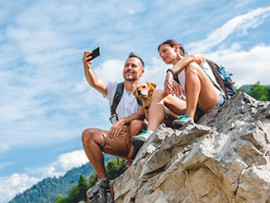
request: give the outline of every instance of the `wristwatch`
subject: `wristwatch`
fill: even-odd
[[[169,68],[170,69],[167,69],[166,73],[171,72],[174,76],[174,74],[173,70]]]

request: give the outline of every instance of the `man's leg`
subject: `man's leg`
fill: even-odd
[[[84,149],[87,156],[90,162],[97,174],[100,179],[106,177],[107,177],[104,164],[104,157],[102,153],[101,146],[105,145],[104,144],[104,138],[100,129],[92,128],[87,128],[82,134],[82,140]]]

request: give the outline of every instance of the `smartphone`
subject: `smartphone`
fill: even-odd
[[[88,55],[93,57],[89,60],[88,61],[92,60],[99,56],[100,54],[100,47],[97,47],[97,48],[93,50],[91,55]]]

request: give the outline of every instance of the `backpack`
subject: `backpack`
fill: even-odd
[[[118,117],[117,112],[116,114],[116,109],[120,101],[123,94],[124,88],[124,82],[121,83],[118,83],[117,85],[116,92],[115,92],[112,104],[110,108],[111,114],[111,116],[109,120],[112,122],[110,123],[114,123],[114,118],[117,122],[119,118]],[[141,99],[137,98],[137,101],[140,107],[142,104],[142,103]]]
[[[209,65],[218,84],[218,85],[207,75],[215,87],[221,91],[224,92],[227,100],[231,98],[232,96],[236,94],[236,90],[234,86],[235,82],[233,82],[230,76],[233,75],[227,71],[223,66],[219,66],[214,62],[208,59],[206,59],[206,61]],[[178,77],[178,74],[174,74],[173,77],[176,82],[180,84]]]
[[[230,76],[233,75],[227,71],[224,66],[219,66],[215,63],[212,61],[208,59],[206,59],[207,62],[212,70],[213,73],[219,86],[218,88],[218,86],[214,84],[218,89],[223,91],[225,94],[227,100],[237,93],[235,88],[233,85],[236,83],[234,82],[233,82]]]

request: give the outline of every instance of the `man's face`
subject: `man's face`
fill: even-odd
[[[143,67],[142,69],[142,64],[140,60],[139,59],[135,57],[130,57],[132,58],[128,58],[126,62],[123,70],[123,76],[125,80],[134,81],[139,79],[142,75],[144,71]]]
[[[161,45],[159,51],[160,56],[165,63],[168,64],[172,64],[177,58],[177,56],[176,49],[167,44],[163,44],[165,45]]]

